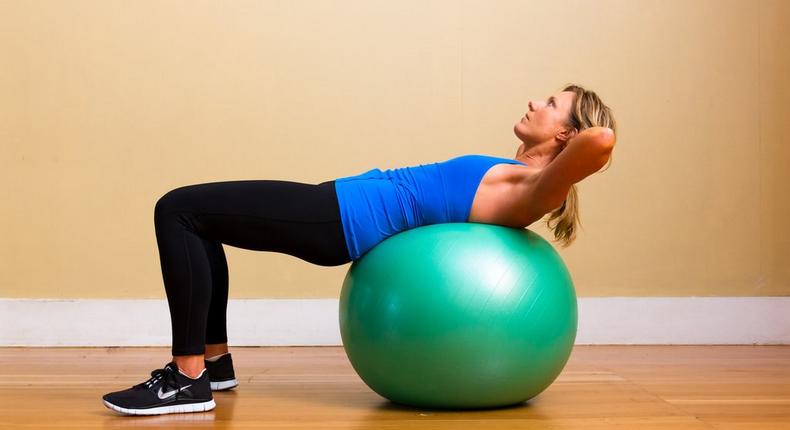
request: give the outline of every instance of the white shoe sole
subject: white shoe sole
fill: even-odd
[[[210,382],[210,386],[212,391],[227,390],[238,386],[238,382],[236,379],[232,379],[232,380],[216,382]]]
[[[103,402],[106,407],[121,413],[131,415],[158,415],[172,413],[184,413],[209,411],[215,408],[216,405],[213,399],[207,402],[199,403],[185,404],[143,409],[129,409],[117,406],[104,400]]]

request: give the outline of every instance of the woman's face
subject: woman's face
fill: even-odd
[[[529,146],[533,146],[554,139],[559,133],[567,128],[566,122],[569,117],[575,95],[575,93],[570,91],[564,91],[551,96],[543,100],[532,100],[528,102],[528,111],[514,127],[514,132],[519,139]]]

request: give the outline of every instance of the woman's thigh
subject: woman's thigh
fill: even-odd
[[[350,261],[346,245],[333,181],[324,182],[318,185],[276,180],[245,180],[208,183],[185,186],[170,191],[159,200],[156,210],[157,216],[169,215],[178,217],[181,224],[203,238],[246,249],[286,253],[315,264],[330,266],[344,264]]]

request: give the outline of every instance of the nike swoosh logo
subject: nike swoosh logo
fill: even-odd
[[[172,396],[178,392],[188,388],[191,387],[191,384],[180,388],[179,390],[175,390],[169,391],[165,393],[162,392],[162,388],[160,387],[157,394],[159,399],[164,399]]]

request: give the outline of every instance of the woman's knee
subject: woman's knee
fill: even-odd
[[[159,198],[154,209],[154,215],[155,219],[168,214],[183,212],[188,210],[188,205],[190,190],[190,186],[184,186],[169,191]]]

